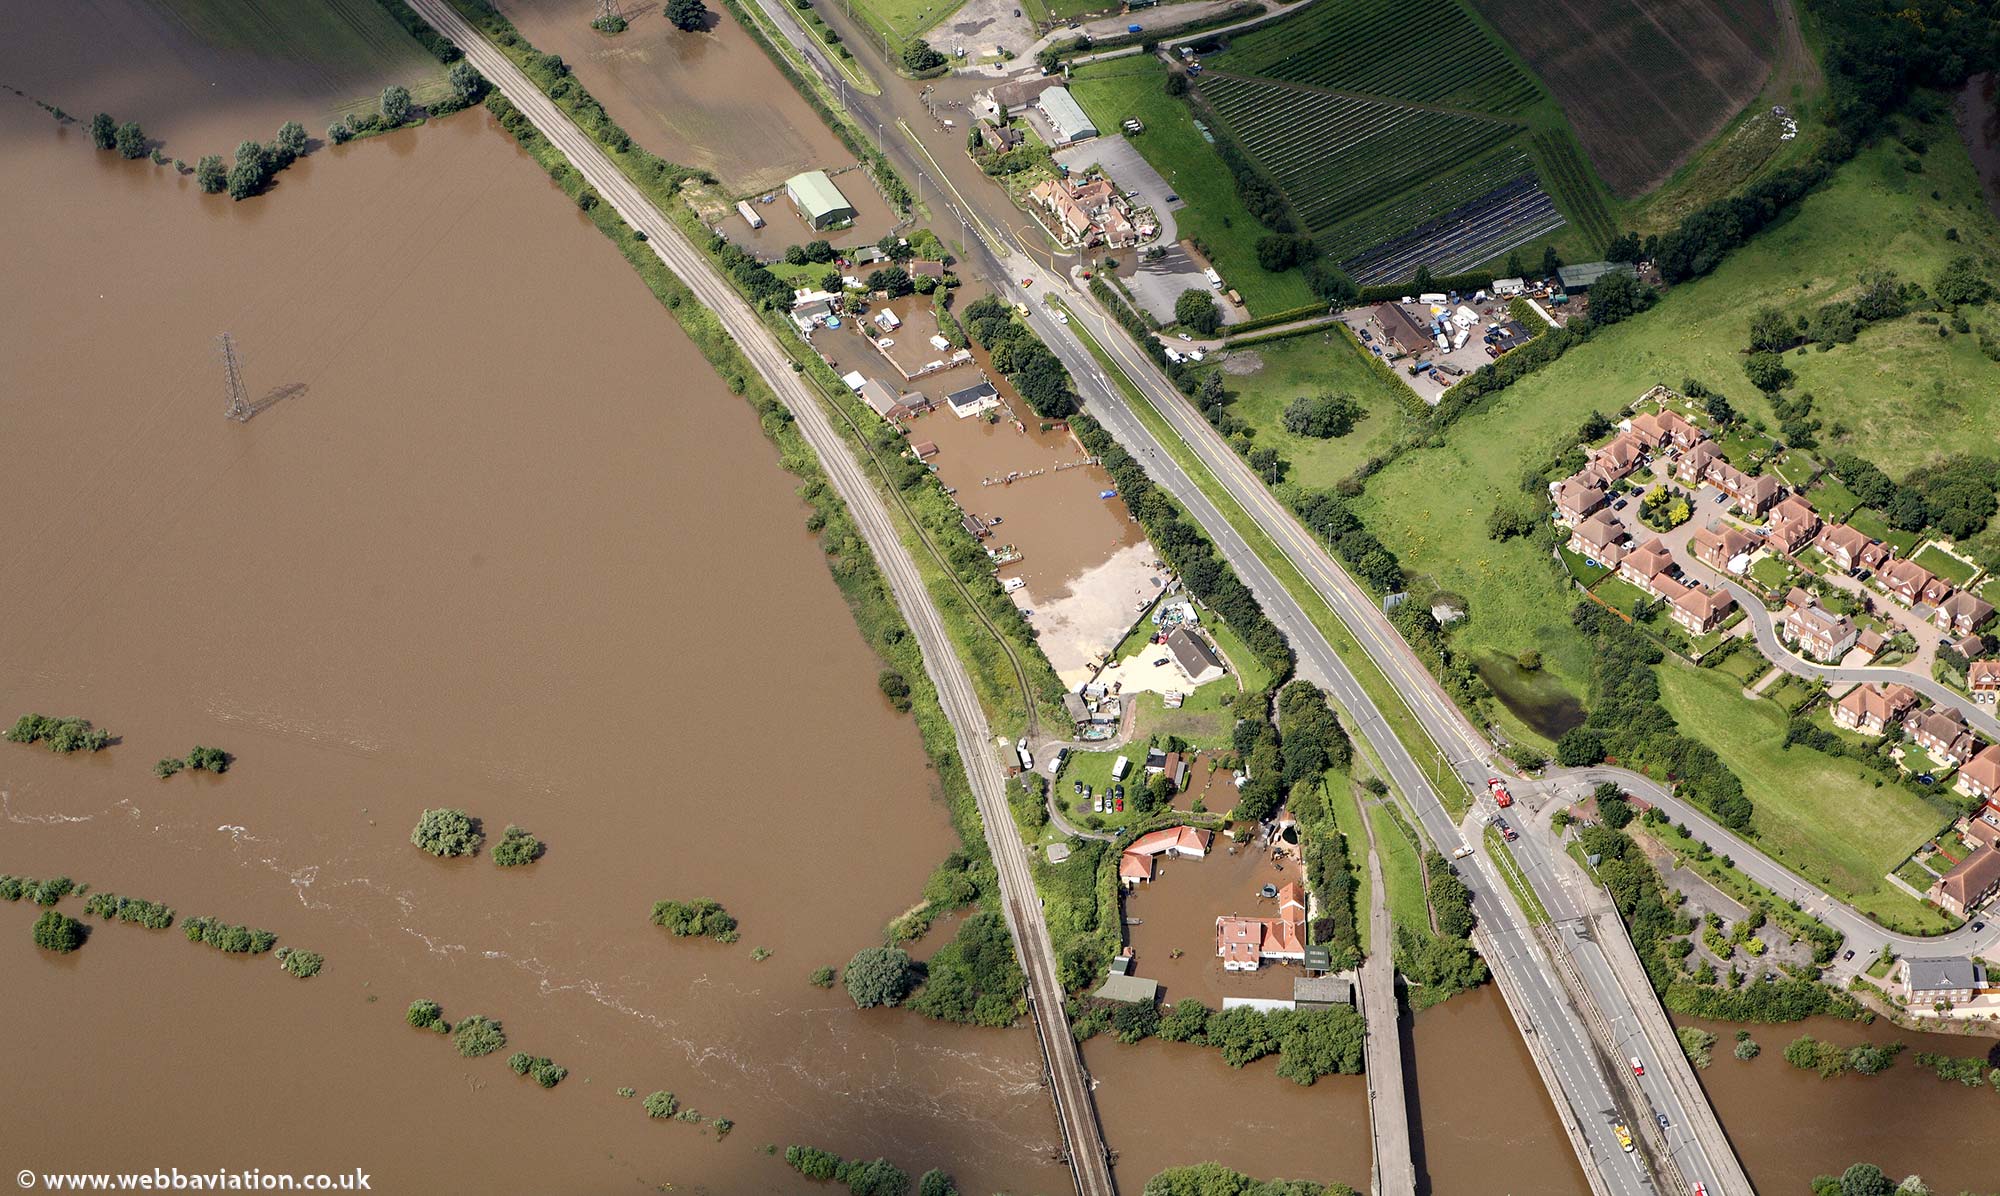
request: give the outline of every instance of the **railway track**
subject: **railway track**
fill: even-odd
[[[921,649],[974,793],[1001,886],[1003,910],[1027,976],[1030,1011],[1040,1039],[1050,1089],[1076,1187],[1083,1196],[1111,1196],[1116,1190],[1087,1075],[1068,1026],[1058,968],[1028,867],[1028,849],[1016,833],[1006,798],[1007,778],[991,752],[994,741],[971,682],[956,654],[916,565],[861,465],[773,334],[685,236],[536,85],[442,0],[408,0],[412,8],[463,51],[466,57],[567,159],[628,224],[646,234],[648,245],[704,305],[714,312],[742,353],[787,408],[854,517]]]

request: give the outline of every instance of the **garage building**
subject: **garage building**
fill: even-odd
[[[813,230],[823,230],[855,219],[856,211],[824,171],[815,170],[792,176],[785,183],[787,195]]]

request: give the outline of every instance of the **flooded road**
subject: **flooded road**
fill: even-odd
[[[1804,1192],[1816,1174],[1838,1174],[1854,1161],[1872,1162],[1897,1179],[1915,1172],[1937,1192],[1991,1191],[2000,1180],[1993,1143],[2000,1134],[2000,1095],[1985,1087],[1968,1088],[1915,1065],[1911,1056],[1923,1051],[1962,1057],[1984,1056],[1996,1046],[1992,1038],[1920,1034],[1881,1021],[1869,1026],[1823,1016],[1795,1024],[1747,1026],[1680,1018],[1676,1023],[1699,1025],[1717,1036],[1712,1066],[1697,1073],[1754,1185],[1763,1193]],[[1788,1064],[1783,1049],[1802,1034],[1842,1045],[1903,1042],[1907,1047],[1888,1070],[1874,1076],[1847,1075],[1826,1079]],[[1732,1055],[1737,1029],[1747,1029],[1763,1049],[1759,1058],[1745,1063]]]
[[[368,1169],[380,1190],[797,1190],[797,1178],[761,1148],[799,1143],[955,1172],[968,1191],[1066,1187],[1032,1032],[968,1030],[852,1003],[804,977],[875,941],[955,841],[912,727],[875,692],[876,671],[768,442],[615,252],[482,111],[306,158],[285,175],[284,202],[229,204],[142,162],[120,162],[12,96],[0,108],[0,209],[11,228],[44,230],[1,245],[0,499],[27,518],[0,548],[0,710],[86,715],[121,738],[88,759],[0,743],[0,871],[53,875],[268,929],[327,958],[309,982],[157,932],[99,923],[77,956],[47,957],[28,944],[29,906],[0,904],[9,990],[20,1009],[61,1010],[67,1034],[24,1016],[0,1031],[14,1091],[57,1094],[86,1116],[0,1119],[0,1154],[30,1167]],[[420,809],[444,804],[535,831],[550,848],[530,869],[430,860],[407,843]],[[553,1092],[402,1024],[403,1007],[419,997],[503,1021],[510,1044],[570,1068]],[[738,945],[672,940],[645,919],[654,899],[715,897],[742,921]],[[247,424],[227,422],[213,336],[235,333],[251,397],[286,395]],[[237,756],[228,775],[154,779],[151,764],[201,742]],[[734,1131],[649,1119],[618,1087],[667,1090]]]

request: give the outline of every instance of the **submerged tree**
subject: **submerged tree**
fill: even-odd
[[[664,10],[667,19],[679,30],[693,32],[703,28],[710,12],[702,0],[668,0]]]

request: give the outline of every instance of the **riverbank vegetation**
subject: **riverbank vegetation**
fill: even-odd
[[[898,947],[877,946],[860,949],[849,961],[842,973],[842,982],[858,1008],[899,1005],[922,980],[921,969],[907,952]]]
[[[1807,1035],[1801,1035],[1788,1044],[1783,1053],[1786,1062],[1801,1070],[1816,1071],[1823,1079],[1851,1073],[1866,1076],[1878,1074],[1888,1069],[1904,1048],[1902,1043],[1883,1045],[1864,1043],[1846,1047]]]
[[[27,898],[35,904],[45,908],[53,906],[65,896],[76,890],[74,882],[67,876],[40,879],[0,874],[0,899],[12,902]]]
[[[441,1034],[449,1034],[451,1025],[443,1019],[441,1008],[437,1002],[426,999],[417,999],[411,1003],[406,1012],[406,1023],[415,1028],[431,1030]]]
[[[545,1089],[553,1088],[567,1076],[568,1070],[546,1057],[533,1057],[524,1052],[516,1052],[508,1058],[508,1065],[518,1076],[531,1076],[539,1086]]]
[[[471,1058],[484,1056],[496,1052],[506,1044],[506,1036],[503,1028],[499,1022],[480,1015],[471,1015],[458,1022],[452,1033],[455,1048],[462,1057]]]
[[[852,1196],[907,1196],[911,1188],[910,1176],[884,1159],[862,1160],[844,1160],[839,1155],[815,1147],[795,1145],[785,1148],[785,1162],[806,1179],[835,1182],[847,1186]]]
[[[1151,1002],[1130,1002],[1076,997],[1070,1000],[1071,1030],[1080,1042],[1106,1031],[1128,1045],[1148,1037],[1218,1049],[1227,1065],[1239,1069],[1271,1054],[1279,1055],[1277,1074],[1305,1087],[1330,1074],[1359,1074],[1363,1069],[1365,1023],[1357,1010],[1344,1005],[1325,1010],[1261,1010],[1244,1007],[1216,1011],[1191,998],[1176,1001],[1163,1012]]]
[[[54,753],[66,755],[81,751],[95,752],[109,746],[112,741],[110,733],[92,726],[89,720],[77,717],[54,718],[36,713],[23,714],[3,735],[8,742],[27,744],[42,742]]]
[[[1355,1189],[1340,1183],[1323,1184],[1314,1181],[1277,1179],[1261,1181],[1227,1168],[1218,1163],[1209,1162],[1163,1170],[1147,1181],[1143,1189],[1143,1196],[1356,1196]]]
[[[412,832],[410,842],[426,853],[441,858],[475,855],[483,841],[483,833],[478,822],[462,810],[451,808],[427,809],[422,811],[419,822]]]
[[[699,898],[688,901],[662,900],[653,905],[650,916],[651,924],[667,929],[674,937],[708,937],[724,943],[733,943],[738,939],[737,922],[719,903],[707,898]]]
[[[275,953],[274,957],[287,973],[301,979],[308,979],[320,973],[324,963],[324,957],[317,953],[298,948],[288,947],[279,947]]]

